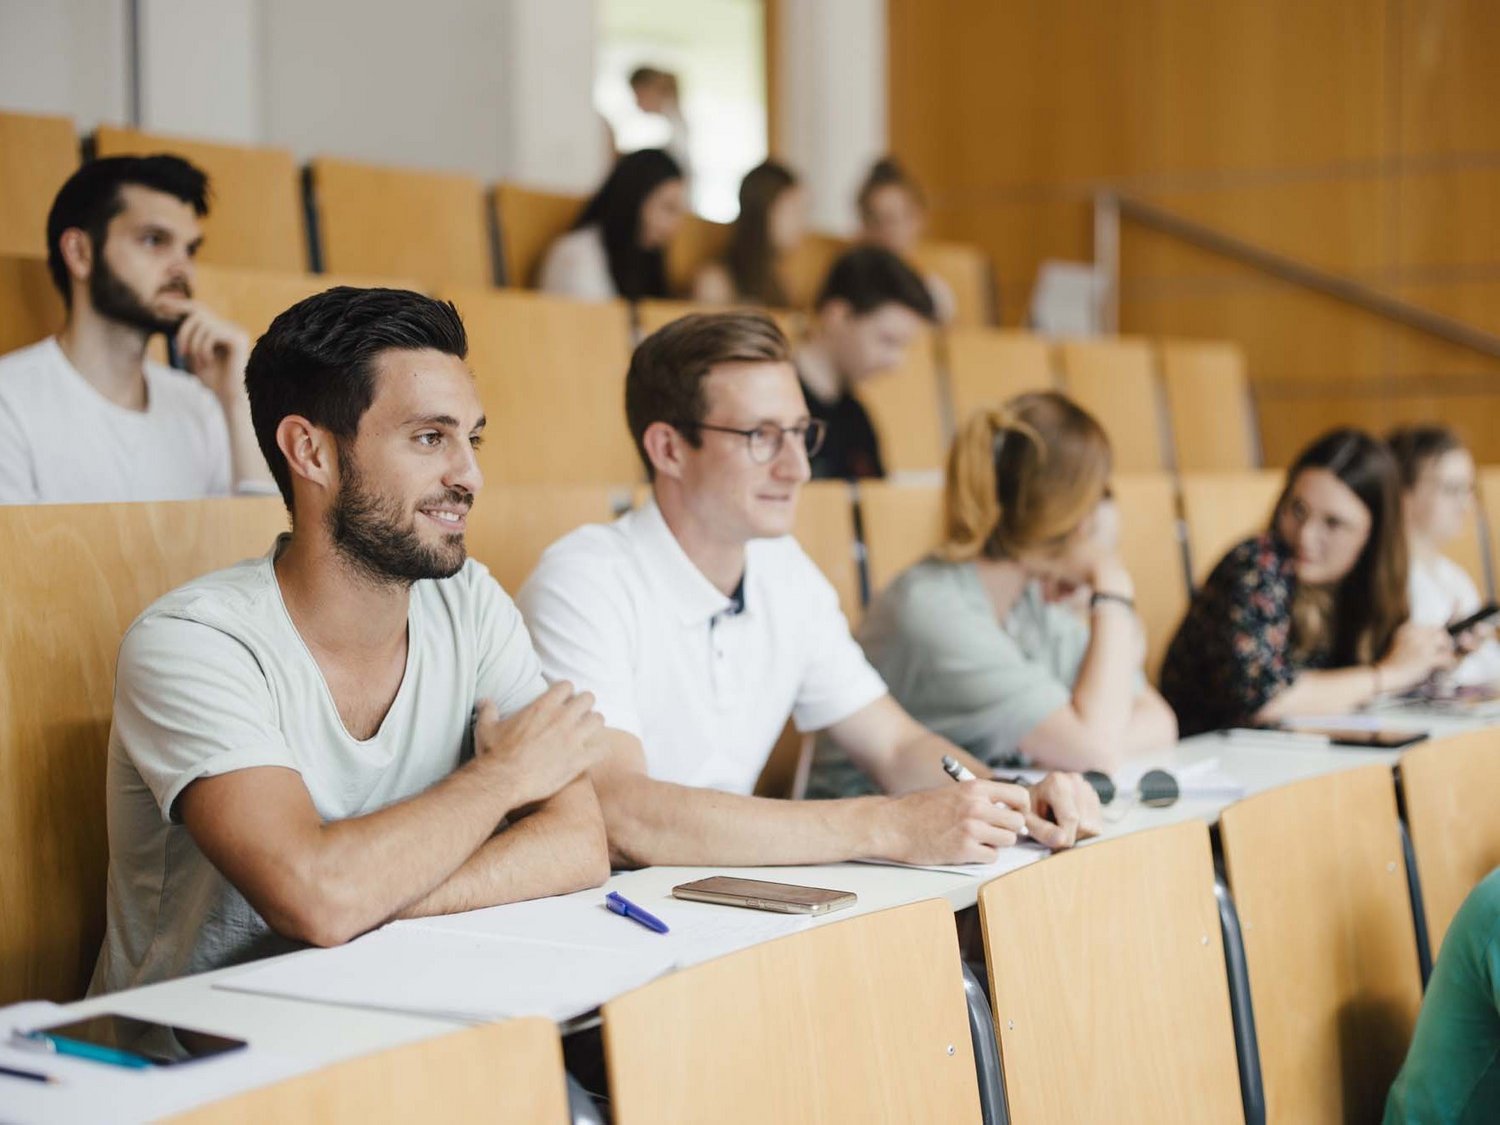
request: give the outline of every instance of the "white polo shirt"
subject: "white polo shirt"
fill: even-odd
[[[679,545],[653,501],[610,524],[582,527],[550,547],[517,598],[547,677],[593,692],[606,725],[640,738],[651,778],[749,795],[790,713],[799,731],[820,730],[845,719],[886,694],[885,686],[852,637],[833,588],[791,536],[748,543],[741,611],[700,572]]]

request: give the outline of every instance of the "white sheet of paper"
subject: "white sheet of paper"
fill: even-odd
[[[394,923],[385,929],[404,932],[439,932],[477,936],[555,942],[607,950],[669,951],[677,968],[695,964],[750,945],[800,931],[811,924],[807,916],[781,914],[686,901],[668,896],[647,899],[631,895],[631,901],[662,920],[670,930],[663,936],[606,909],[599,888],[573,894],[505,905],[460,914],[431,917]]]
[[[10,1033],[69,1021],[66,1010],[45,1001],[21,1003],[0,1009],[0,1064],[53,1076],[59,1081],[45,1084],[0,1075],[0,1120],[9,1123],[106,1121],[133,1122],[152,1120],[225,1098],[248,1089],[268,1085],[309,1069],[305,1063],[254,1044],[221,1057],[172,1066],[138,1070],[11,1047]]]
[[[442,930],[388,927],[338,948],[311,950],[222,979],[214,987],[343,1005],[413,1013],[473,1022],[537,1014],[561,1021],[585,1013],[611,997],[640,986],[672,969],[679,958],[669,945],[604,948]]]
[[[872,859],[857,861],[889,866],[906,867],[964,875],[986,880],[1038,861],[1050,854],[1050,849],[1033,842],[1024,842],[1008,848],[1001,849],[996,859],[990,863],[958,864],[954,865],[901,863],[896,861]]]

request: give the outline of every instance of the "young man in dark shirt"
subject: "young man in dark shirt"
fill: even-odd
[[[848,251],[834,263],[819,295],[807,340],[794,358],[811,416],[828,422],[827,440],[811,461],[812,477],[855,479],[885,476],[877,433],[854,392],[862,382],[899,366],[925,323],[933,320],[935,312],[930,292],[920,276],[896,256],[881,248],[866,246]]]

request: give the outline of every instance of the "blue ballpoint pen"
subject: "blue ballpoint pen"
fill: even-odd
[[[615,892],[611,892],[606,895],[606,905],[609,910],[633,921],[659,934],[669,933],[669,927],[658,918]]]

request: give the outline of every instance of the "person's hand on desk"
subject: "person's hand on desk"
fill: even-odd
[[[1054,850],[1071,847],[1079,840],[1097,836],[1102,829],[1102,813],[1098,795],[1085,779],[1077,773],[1051,773],[1031,788],[1031,810],[1026,819],[1028,831],[1036,841]]]
[[[558,682],[523,709],[502,720],[493,702],[485,701],[478,707],[474,730],[475,762],[482,768],[493,766],[509,786],[523,790],[523,807],[548,798],[601,762],[604,753],[603,720],[593,708],[594,696],[588,692],[575,692],[570,682]]]
[[[1375,665],[1379,693],[1408,690],[1425,681],[1433,672],[1450,669],[1456,661],[1455,645],[1447,630],[1438,626],[1422,626],[1408,621],[1397,630],[1386,655]]]
[[[1031,805],[1030,795],[1024,786],[996,781],[977,779],[889,798],[883,812],[885,845],[879,850],[882,857],[913,864],[993,863],[999,849],[1015,845]]]

